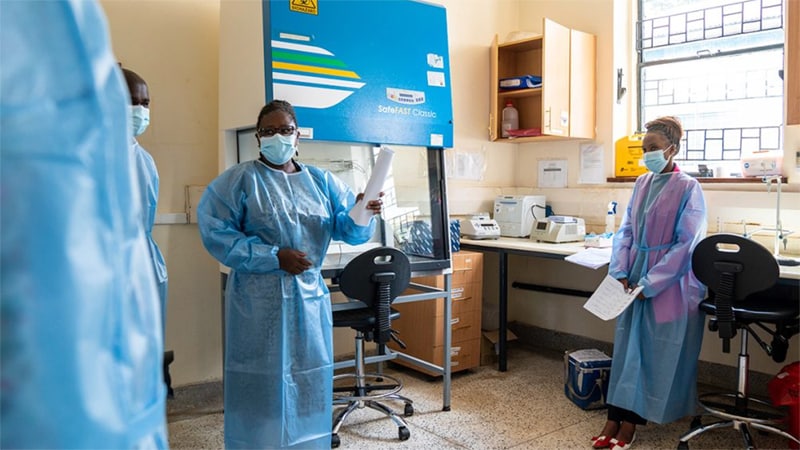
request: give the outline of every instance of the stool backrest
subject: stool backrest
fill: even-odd
[[[772,287],[779,278],[779,267],[775,258],[765,247],[753,241],[734,234],[716,234],[703,239],[695,248],[692,257],[692,269],[697,279],[718,295],[722,294],[729,295],[732,300],[741,300],[749,295]],[[729,285],[727,279],[733,281]]]
[[[697,279],[707,286],[712,293],[717,330],[723,344],[723,352],[728,353],[730,349],[730,339],[736,335],[737,323],[732,303],[745,299],[749,295],[773,287],[779,276],[779,268],[776,260],[765,247],[751,240],[732,234],[716,234],[703,239],[695,248],[692,257],[692,269]]]
[[[391,304],[409,285],[411,272],[409,259],[402,251],[389,247],[380,247],[366,251],[349,262],[345,267],[340,277],[339,282],[340,289],[346,296],[363,302],[372,308],[374,314],[374,341],[379,344],[387,344],[392,337],[391,324]],[[371,336],[367,340],[373,340]]]
[[[392,300],[406,289],[410,282],[410,263],[407,256],[401,251],[391,247],[379,247],[367,251],[357,256],[346,265],[339,278],[339,285],[342,292],[348,297],[359,300],[370,306],[378,296],[377,286],[383,273]],[[393,273],[393,278],[389,275]]]

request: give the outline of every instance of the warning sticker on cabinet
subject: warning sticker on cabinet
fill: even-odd
[[[290,0],[290,10],[292,11],[315,15],[318,15],[318,7],[317,0]]]

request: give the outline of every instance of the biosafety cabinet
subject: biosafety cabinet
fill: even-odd
[[[409,145],[443,148],[452,147],[452,108],[446,19],[444,7],[416,1],[366,1],[318,0],[313,2],[263,1],[265,85],[267,99],[284,99],[293,104],[302,120],[302,131],[309,140]]]
[[[436,299],[446,299],[444,313],[441,317],[442,345],[437,347],[443,358],[422,361],[401,353],[397,356],[443,376],[443,408],[450,409],[451,333],[451,261],[444,149],[452,146],[453,136],[450,66],[445,8],[420,1],[285,0],[263,1],[222,0],[220,4],[219,115],[220,136],[219,171],[259,157],[255,133],[258,112],[271,99],[287,100],[295,106],[300,135],[299,161],[330,170],[359,193],[365,188],[381,144],[394,149],[393,165],[384,188],[384,207],[378,233],[368,245],[389,245],[402,249],[411,259],[413,276],[440,277],[443,283],[426,287],[423,293],[402,296],[394,304],[423,305]],[[323,275],[333,281],[348,258],[364,249],[333,241],[323,267]]]
[[[418,258],[424,268],[439,269],[450,267],[450,257],[443,149],[452,147],[453,135],[450,68],[445,7],[419,1],[390,1],[320,0],[304,2],[289,0],[247,2],[222,0],[220,7],[220,170],[259,156],[254,134],[258,112],[270,99],[288,100],[295,108],[301,137],[298,160],[331,170],[358,192],[364,189],[379,145],[387,145],[395,151],[391,183],[386,185],[381,235],[374,239],[397,247]],[[331,252],[347,246],[334,242]]]

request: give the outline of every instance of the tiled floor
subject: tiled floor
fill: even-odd
[[[454,375],[452,382],[451,411],[443,412],[441,382],[406,369],[390,368],[406,383],[402,393],[414,400],[415,414],[407,419],[411,433],[409,441],[398,441],[396,426],[388,419],[369,409],[357,410],[350,416],[340,432],[341,449],[409,448],[425,449],[590,449],[590,437],[600,432],[605,420],[605,411],[583,411],[566,399],[563,393],[563,363],[560,354],[549,350],[537,350],[511,345],[507,372],[498,372],[493,365]],[[176,398],[167,403],[171,449],[223,449],[222,389],[220,382],[176,390]],[[667,425],[649,425],[638,429],[637,438],[631,447],[638,449],[675,449],[681,434],[688,429],[690,420],[686,419]],[[692,449],[725,449],[744,448],[738,431],[727,428],[709,431],[689,442]],[[786,439],[754,433],[759,448],[788,448]],[[402,403],[394,407],[402,412]]]

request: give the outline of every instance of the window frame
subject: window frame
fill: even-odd
[[[726,34],[722,31],[720,36],[706,37],[706,11],[716,8],[720,9],[724,20],[724,9],[732,5],[739,5],[741,15],[745,16],[747,4],[752,2],[748,0],[730,1],[723,5],[709,6],[697,6],[697,8],[679,12],[665,11],[660,16],[644,19],[644,10],[647,0],[636,0],[637,9],[637,19],[634,31],[634,42],[636,54],[636,108],[635,113],[637,129],[642,131],[645,119],[647,87],[643,75],[648,68],[686,62],[731,57],[760,52],[779,51],[782,55],[780,70],[781,78],[785,67],[787,14],[786,9],[787,0],[775,0],[765,6],[760,0],[757,4],[759,25],[757,29],[745,30],[745,17],[740,23],[741,29],[738,33]],[[786,97],[785,85],[780,85],[781,123],[767,126],[720,128],[713,127],[684,130],[678,162],[690,166],[696,164],[700,167],[707,167],[714,164],[732,166],[734,161],[741,160],[743,153],[747,151],[740,141],[738,147],[731,150],[723,146],[719,151],[720,157],[716,159],[708,159],[707,147],[710,140],[727,139],[729,135],[736,137],[737,129],[741,139],[752,139],[753,133],[758,134],[758,148],[780,151],[779,159],[783,159],[784,148],[784,130],[786,123],[786,113],[784,108]],[[704,55],[692,55],[671,57],[667,55],[658,59],[645,60],[645,54],[648,49],[684,44],[691,46],[694,42],[699,46],[720,37],[738,39],[749,34],[760,32],[758,38],[774,31],[782,35],[781,43],[769,43],[747,47],[720,50]],[[688,37],[690,16],[702,11],[702,38],[672,42],[672,17],[683,17],[685,21],[683,31]],[[761,178],[740,176],[714,177],[713,169],[709,169],[706,173],[693,173],[701,182],[734,183],[761,182]],[[666,42],[654,46],[652,41],[646,46],[645,23],[654,23],[659,20],[666,23]],[[705,136],[701,151],[704,159],[692,158],[687,144],[691,135],[696,137],[700,132]],[[761,136],[765,129],[771,130],[777,137],[777,143],[772,146],[764,146]],[[764,18],[765,8],[779,7],[780,17]],[[769,19],[778,20],[779,26],[764,27],[762,23]],[[738,152],[738,158],[725,159],[725,154],[732,151]],[[656,27],[651,25],[649,37],[652,40],[656,38]],[[785,179],[787,169],[783,168],[781,176]],[[767,99],[772,96],[767,94],[762,97],[754,97]],[[752,137],[743,138],[744,133]],[[624,181],[624,179],[616,178],[613,180]],[[692,8],[692,3],[685,5]],[[685,105],[692,105],[688,101]]]

